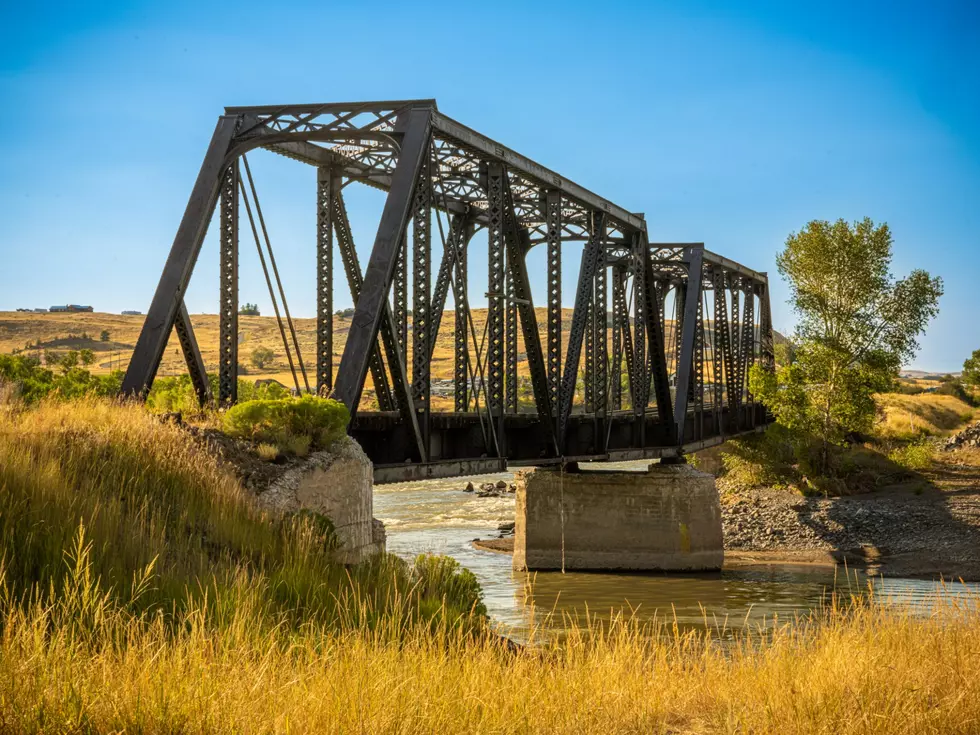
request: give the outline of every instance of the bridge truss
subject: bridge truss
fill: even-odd
[[[675,456],[766,425],[769,418],[747,389],[750,365],[774,366],[767,276],[716,255],[697,243],[650,243],[644,217],[626,210],[440,113],[433,99],[342,104],[231,107],[219,118],[124,380],[123,392],[144,397],[152,384],[171,332],[175,330],[201,401],[212,401],[206,372],[183,299],[216,205],[219,211],[220,302],[219,404],[237,400],[239,190],[245,195],[241,162],[254,191],[244,154],[259,147],[317,167],[317,309],[316,390],[345,402],[352,415],[350,431],[376,464],[376,482],[496,471],[512,465]],[[365,270],[361,271],[342,189],[355,182],[388,192]],[[453,411],[433,410],[430,366],[440,328],[453,332]],[[356,308],[338,366],[334,364],[333,276],[337,254]],[[562,256],[569,243],[579,243],[581,252],[570,322],[563,313]],[[536,310],[525,256],[538,245],[546,248],[545,303]],[[469,247],[478,231],[488,244],[486,274],[469,267]],[[486,318],[475,319],[469,294],[486,294]],[[369,376],[377,408],[368,411],[362,398]],[[441,323],[451,294],[452,317]]]

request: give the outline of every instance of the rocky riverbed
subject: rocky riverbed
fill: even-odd
[[[721,498],[725,549],[731,562],[843,563],[885,576],[942,576],[948,579],[980,580],[980,451],[971,448],[940,454],[932,468],[907,484],[866,494],[834,498],[807,497],[785,490],[762,488],[725,492]],[[513,541],[502,528],[499,537],[478,542],[478,547],[497,552],[512,552]]]

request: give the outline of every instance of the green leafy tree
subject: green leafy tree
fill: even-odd
[[[976,387],[980,387],[980,349],[976,349],[972,354],[964,363],[961,379],[963,383]]]
[[[82,365],[87,366],[91,365],[95,360],[95,356],[93,350],[89,349],[82,349],[79,353],[79,357]]]
[[[259,346],[254,349],[251,353],[250,359],[252,364],[259,369],[263,369],[274,360],[275,354],[273,350],[267,347]]]
[[[849,435],[871,430],[875,415],[874,392],[889,390],[902,364],[912,358],[918,348],[917,339],[938,311],[938,302],[943,291],[942,280],[918,269],[899,281],[890,274],[893,240],[887,224],[876,225],[868,218],[856,223],[813,221],[798,233],[791,234],[776,261],[780,273],[790,284],[792,305],[798,316],[795,361],[770,373],[754,367],[750,379],[750,390],[770,408],[781,424],[796,432],[805,446],[813,446],[813,436],[821,450],[813,460],[817,471],[827,471],[829,444],[843,444]]]
[[[257,304],[247,302],[241,306],[239,312],[240,315],[253,316],[259,316],[260,314]]]
[[[100,332],[100,340],[103,342],[109,342],[111,336],[109,330],[105,329]]]
[[[62,355],[59,361],[59,366],[63,372],[67,374],[69,371],[78,366],[80,358],[80,353],[75,350],[71,350]]]

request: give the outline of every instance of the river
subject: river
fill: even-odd
[[[407,559],[425,551],[452,556],[478,576],[489,614],[501,627],[520,638],[532,623],[560,629],[563,618],[606,617],[619,610],[645,619],[658,617],[687,628],[711,628],[725,635],[748,626],[756,628],[796,618],[818,608],[835,590],[840,594],[872,594],[887,604],[910,606],[926,613],[939,594],[955,595],[975,602],[980,596],[980,585],[899,578],[865,578],[856,573],[811,566],[765,565],[697,574],[579,573],[539,572],[532,575],[511,572],[511,555],[475,549],[473,539],[499,537],[498,525],[514,521],[514,495],[482,498],[461,491],[467,482],[513,481],[512,473],[375,486],[374,514],[386,524],[388,551]]]

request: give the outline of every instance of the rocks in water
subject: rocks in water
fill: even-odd
[[[495,485],[496,488],[500,490],[506,490],[508,485],[507,484],[504,480],[499,480]]]
[[[467,484],[464,489],[463,492],[471,493],[475,491],[475,490],[474,486],[472,482],[467,482]]]
[[[516,493],[516,489],[517,489],[515,484],[510,484],[508,487],[507,492],[512,494]]]
[[[500,538],[513,535],[515,531],[515,522],[504,522],[506,523],[499,524],[497,529],[500,533]]]

